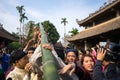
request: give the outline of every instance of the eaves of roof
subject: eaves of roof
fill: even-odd
[[[113,19],[100,24],[90,28],[84,30],[80,32],[76,35],[70,38],[67,38],[68,41],[72,41],[81,40],[89,37],[93,37],[99,35],[113,30],[120,29],[120,15],[119,17],[113,18]]]

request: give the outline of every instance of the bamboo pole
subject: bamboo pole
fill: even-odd
[[[43,79],[46,80],[60,80],[59,77],[58,72],[57,74],[57,69],[55,64],[54,59],[51,52],[48,50],[42,47],[42,54],[43,52],[42,56],[43,68]],[[48,43],[47,35],[46,34],[42,25],[40,25],[41,37],[41,45],[46,44],[44,43]]]

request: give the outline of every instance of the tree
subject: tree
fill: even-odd
[[[28,19],[29,18],[25,16],[25,13],[24,13],[20,15],[20,22],[23,23],[24,23],[25,18],[27,21]]]
[[[17,38],[19,38],[19,34],[14,32],[13,31],[11,35]]]
[[[61,25],[63,22],[64,26],[64,38],[65,36],[66,31],[65,33],[66,30],[65,29],[66,23],[67,23],[69,22],[65,19],[67,18],[62,18]]]
[[[21,22],[19,23],[23,23],[25,19],[28,20],[28,17],[25,16],[25,11],[24,13],[25,10],[23,4],[22,6],[18,6],[16,7],[19,13],[20,17],[19,21]]]
[[[16,8],[18,11],[20,17],[19,22],[20,20],[20,36],[21,34],[21,25],[23,20],[22,13],[23,15],[23,11],[25,11],[23,4],[22,6],[17,6]]]
[[[35,26],[35,22],[33,21],[29,21],[26,25],[26,26],[28,29],[27,41],[28,39],[29,41],[32,37],[33,38],[34,31],[33,33]]]
[[[25,18],[27,21],[28,19],[25,15],[25,11],[24,13],[25,10],[23,5],[21,6],[17,6],[16,9],[18,10],[20,18],[19,21],[20,21],[20,44],[21,42],[21,36],[22,38],[21,34],[22,36],[21,31],[22,33],[23,32],[23,35],[24,35],[24,22]],[[23,31],[22,30],[21,28],[21,24],[23,24]]]
[[[78,29],[77,28],[73,28],[71,29],[73,30],[68,32],[72,34],[70,35],[73,36],[77,34],[78,34]]]
[[[59,35],[59,34],[56,29],[54,25],[48,21],[44,21],[43,23],[42,21],[43,28],[44,26],[45,31],[48,36],[49,43],[50,42],[54,44],[58,41],[58,40],[60,36]]]
[[[23,12],[24,11],[25,11],[23,4],[22,6],[18,6],[16,7],[19,13],[22,14]]]
[[[21,46],[21,44],[17,42],[12,42],[8,44],[8,48],[10,51],[11,53],[12,50],[16,50],[20,48]]]

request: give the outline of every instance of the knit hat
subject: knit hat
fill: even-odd
[[[69,52],[74,52],[77,57],[78,55],[78,51],[75,49],[67,49],[66,52],[67,55]]]

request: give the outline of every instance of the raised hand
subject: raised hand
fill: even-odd
[[[103,61],[104,57],[105,57],[106,51],[104,48],[99,48],[97,52],[97,60]]]

